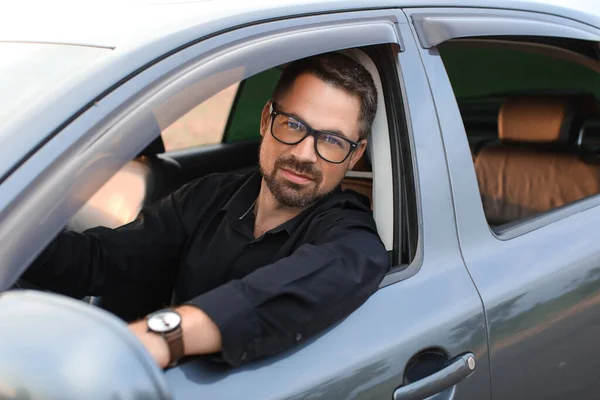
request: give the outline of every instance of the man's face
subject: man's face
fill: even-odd
[[[343,178],[347,170],[351,169],[363,153],[366,146],[366,140],[362,141],[357,149],[343,162],[339,164],[331,163],[323,159],[315,152],[314,137],[309,136],[297,145],[287,145],[276,140],[271,133],[270,102],[263,109],[261,121],[261,134],[263,138],[260,149],[259,166],[268,189],[281,206],[302,208],[306,207],[333,190]],[[333,87],[311,74],[301,74],[288,91],[277,103],[277,110],[296,117],[317,130],[322,131],[335,132],[355,142],[359,140],[360,101],[358,97]]]

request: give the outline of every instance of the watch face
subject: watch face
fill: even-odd
[[[147,322],[148,328],[152,331],[159,333],[165,333],[171,331],[175,329],[179,326],[181,322],[181,318],[179,314],[173,311],[169,310],[162,311],[158,311],[148,316]]]

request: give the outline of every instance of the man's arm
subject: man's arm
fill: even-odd
[[[64,232],[58,235],[26,271],[22,278],[44,288],[75,297],[82,297],[88,295],[101,295],[108,290],[143,281],[167,274],[175,273],[186,239],[186,235],[181,216],[182,203],[190,196],[190,192],[195,192],[202,187],[200,180],[187,185],[157,202],[144,208],[133,222],[116,229],[101,227],[89,229],[83,233],[71,232]]]
[[[232,365],[240,365],[254,359],[282,351],[330,326],[348,315],[362,304],[375,291],[389,264],[386,251],[377,235],[371,218],[365,218],[365,212],[348,213],[342,214],[332,213],[316,225],[324,228],[316,235],[319,239],[312,244],[303,245],[292,255],[260,269],[239,280],[234,280],[193,299],[189,303],[176,309],[181,315],[185,355],[216,353],[220,351],[225,361]],[[158,334],[146,333],[146,321],[139,321],[130,326],[162,367],[167,365],[169,356],[167,344]]]
[[[210,354],[220,352],[222,347],[221,338],[221,334],[217,326],[208,315],[198,308],[191,305],[184,305],[175,309],[182,317],[182,326],[184,345],[184,350],[186,355],[204,354]],[[147,325],[145,319],[128,325],[130,329],[144,345],[161,368],[165,368],[169,363],[170,357],[169,348],[166,341],[159,335],[147,331]]]

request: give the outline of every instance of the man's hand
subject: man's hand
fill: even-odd
[[[218,328],[208,315],[198,308],[190,305],[186,305],[174,309],[182,316],[182,324],[184,347],[184,355],[189,355],[208,354],[215,353],[221,350],[221,334]],[[145,320],[140,320],[129,325],[129,328],[137,337],[142,343],[161,368],[165,368],[169,362],[170,356],[168,344],[163,337],[158,334],[147,331],[147,325]]]

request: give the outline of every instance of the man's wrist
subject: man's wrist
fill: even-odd
[[[175,310],[181,317],[182,336],[184,334],[183,346],[186,352],[182,355],[207,354],[211,354],[221,351],[221,335],[218,328],[208,315],[194,305],[182,305]],[[171,357],[169,345],[165,338],[160,334],[152,332],[148,332],[148,324],[146,318],[129,325],[130,330],[135,334],[155,360],[162,368],[168,367]]]
[[[129,325],[129,328],[142,343],[153,358],[162,369],[169,365],[170,353],[168,344],[162,335],[151,332],[148,331],[147,323],[145,319]]]
[[[161,336],[167,345],[169,355],[168,364],[173,365],[184,356],[184,348],[182,324],[182,317],[178,312],[169,308],[167,309],[161,309],[150,314],[146,317],[147,331],[151,334]]]
[[[157,334],[147,330],[146,335],[150,337],[148,340],[157,343],[151,345],[155,350],[153,355],[156,360],[161,367],[164,368],[168,366],[170,361],[171,357],[169,346],[166,340],[163,335]]]

